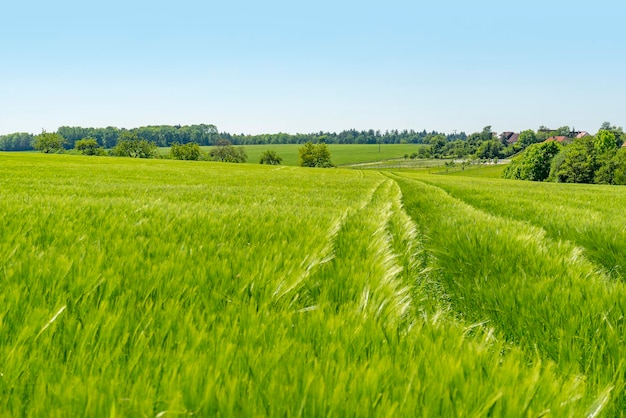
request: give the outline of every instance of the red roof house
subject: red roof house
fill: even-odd
[[[588,132],[584,131],[582,131],[577,134],[575,138],[578,139],[591,135]]]
[[[566,142],[569,138],[565,136],[553,136],[548,138],[543,142],[548,142],[555,141],[561,143]]]

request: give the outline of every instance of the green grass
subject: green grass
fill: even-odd
[[[360,163],[355,163],[350,166],[351,168],[373,170],[394,170],[407,169],[411,170],[420,169],[428,169],[432,172],[445,172],[445,164],[453,160],[450,159],[435,159],[431,158],[427,159],[418,158],[414,159],[406,158],[395,158],[390,160]]]
[[[625,410],[624,383],[626,284],[591,253],[621,231],[617,222],[598,229],[590,241],[577,240],[577,234],[565,235],[566,227],[587,229],[606,221],[612,204],[626,199],[626,189],[594,187],[574,189],[483,178],[468,178],[415,172],[383,173],[372,170],[332,170],[238,164],[32,154],[0,153],[0,209],[4,217],[0,233],[0,411],[7,416],[540,416],[618,416]],[[595,222],[579,222],[570,211],[576,206]],[[564,217],[552,220],[546,215],[563,207]],[[507,204],[517,198],[522,209],[507,211]]]
[[[451,176],[489,178],[495,178],[499,179],[502,178],[502,173],[506,167],[503,163],[498,165],[483,165],[471,166],[463,168],[457,166],[450,168],[447,172],[445,169],[439,172],[439,174],[445,174]]]
[[[556,204],[570,197],[569,190],[553,188],[543,201],[536,193],[517,191],[505,181],[471,179],[403,173],[397,179],[403,192],[408,213],[416,219],[423,234],[428,237],[423,246],[434,256],[433,268],[438,270],[440,283],[454,308],[463,318],[472,321],[485,321],[503,333],[507,340],[529,351],[539,351],[543,357],[552,359],[566,375],[577,374],[585,375],[588,382],[596,393],[611,387],[615,392],[612,414],[622,411],[626,404],[622,389],[624,384],[625,330],[623,321],[626,310],[626,286],[621,282],[612,281],[594,260],[586,257],[587,247],[580,248],[577,243],[551,237],[543,229],[528,224],[523,217],[516,219],[522,208],[512,208],[512,197],[522,193],[527,199],[532,195],[536,205],[555,212],[561,208]],[[609,227],[597,231],[594,237],[597,244],[611,240],[611,234],[620,231]],[[609,207],[609,201],[602,199],[602,188],[587,190],[596,200],[595,205]],[[505,190],[511,189],[505,199],[493,192],[496,187]],[[481,207],[500,208],[497,214],[485,212]],[[570,217],[569,225],[572,229],[579,220]],[[613,191],[623,199],[626,195],[619,189]],[[454,197],[459,194],[474,206]],[[454,190],[451,196],[445,189]],[[524,187],[537,189],[531,184]]]
[[[421,145],[409,144],[381,144],[379,153],[379,146],[370,144],[329,144],[328,146],[331,153],[331,160],[336,165],[345,165],[385,160],[395,158],[401,158],[406,154],[411,154],[417,151]],[[253,145],[243,146],[248,156],[248,163],[258,164],[262,153],[267,150],[274,150],[283,160],[282,164],[289,166],[298,166],[298,149],[303,145],[297,144],[277,144],[273,145]],[[161,155],[165,155],[169,153],[169,148],[160,148]],[[203,152],[208,152],[211,147],[201,147]]]
[[[476,207],[493,214],[513,220],[523,220],[543,229],[547,235],[556,240],[567,240],[579,246],[587,257],[602,267],[605,273],[622,280],[626,271],[626,231],[622,217],[616,212],[616,208],[626,207],[626,188],[614,186],[545,183],[518,181],[504,181],[499,179],[441,178],[432,177],[427,181],[444,189],[454,196]]]

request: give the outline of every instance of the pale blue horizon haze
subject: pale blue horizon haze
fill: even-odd
[[[496,132],[564,126],[595,132],[605,120],[624,127],[626,40],[624,25],[626,5],[615,1],[532,1],[510,3],[491,1],[387,2],[351,1],[280,2],[122,1],[93,2],[73,1],[44,2],[27,0],[0,5],[0,133],[53,131],[62,126],[133,128],[144,125],[215,123],[219,130],[234,133],[304,133],[353,129],[403,129],[475,132],[490,124]]]

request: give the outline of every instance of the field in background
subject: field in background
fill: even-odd
[[[403,158],[405,154],[409,155],[415,152],[424,145],[410,144],[381,144],[379,153],[379,145],[367,144],[328,144],[332,161],[336,165],[344,165],[385,160],[395,158]],[[298,149],[303,145],[299,144],[276,144],[274,145],[251,145],[243,146],[248,156],[248,163],[259,164],[260,157],[263,152],[267,150],[274,150],[283,160],[282,164],[289,166],[298,166]],[[163,156],[169,153],[169,148],[160,148],[160,152]],[[201,147],[203,152],[208,152],[212,147]]]
[[[0,233],[0,411],[12,416],[166,416],[171,415],[230,416],[616,416],[626,409],[624,391],[626,302],[624,228],[613,208],[626,205],[626,188],[517,182],[491,178],[499,167],[485,167],[445,176],[424,171],[329,170],[201,162],[15,153],[0,153],[0,207],[4,220]]]
[[[502,177],[502,173],[506,167],[506,164],[499,164],[495,165],[489,164],[478,164],[462,168],[458,165],[448,169],[444,168],[437,171],[432,170],[432,173],[441,174],[445,174],[449,176],[470,177],[477,177],[501,179]]]

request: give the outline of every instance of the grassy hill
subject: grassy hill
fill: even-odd
[[[409,155],[415,152],[423,145],[409,144],[382,144],[381,146],[369,144],[329,144],[328,146],[331,153],[332,160],[335,165],[344,165],[385,160],[395,158],[403,158],[405,154]],[[276,144],[274,145],[253,145],[243,146],[248,156],[248,162],[256,164],[259,162],[261,154],[267,150],[274,150],[283,160],[282,165],[294,166],[298,166],[298,149],[303,145],[299,144]],[[169,153],[169,148],[161,148],[160,151],[162,155]],[[201,147],[203,152],[208,152],[211,147]]]
[[[626,288],[623,273],[626,262],[624,227],[613,209],[626,205],[625,187],[547,184],[412,171],[345,170],[64,155],[0,153],[0,209],[4,217],[0,233],[0,411],[9,416],[151,416],[182,415],[217,416],[616,416],[626,409],[624,386]]]

